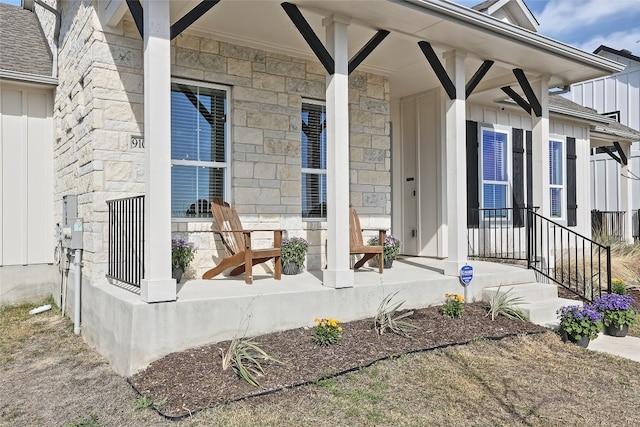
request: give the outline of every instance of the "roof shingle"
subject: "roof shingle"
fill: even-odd
[[[45,76],[52,76],[52,55],[35,13],[16,6],[0,3],[0,70]]]

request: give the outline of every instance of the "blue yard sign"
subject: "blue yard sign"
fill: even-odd
[[[469,285],[469,284],[473,278],[473,267],[468,265],[466,265],[461,268],[460,273],[460,279],[462,283],[465,287]]]

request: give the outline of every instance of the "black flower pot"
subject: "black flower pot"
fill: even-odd
[[[605,334],[608,335],[615,337],[625,337],[627,334],[629,325],[625,324],[618,328],[613,325],[605,326],[604,329]]]
[[[590,342],[590,338],[587,336],[583,336],[579,339],[576,339],[575,337],[567,335],[566,331],[562,331],[562,340],[565,342],[569,341],[583,348],[587,348]]]
[[[173,269],[172,270],[172,278],[174,278],[178,284],[181,280],[183,273],[183,269],[179,268],[175,268]]]
[[[293,261],[289,261],[288,263],[282,263],[282,273],[286,275],[294,275],[299,274],[301,270],[299,266]]]
[[[391,258],[389,259],[384,259],[383,265],[384,267],[384,269],[390,269],[392,266],[394,259],[395,258]]]

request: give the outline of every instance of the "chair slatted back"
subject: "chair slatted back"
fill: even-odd
[[[359,218],[357,213],[354,208],[350,208],[350,248],[355,248],[359,247],[364,246],[362,235],[362,231]]]
[[[220,198],[214,198],[211,204],[211,211],[215,221],[217,230],[235,230],[228,232],[218,232],[224,245],[226,250],[229,255],[234,255],[244,250],[244,236],[242,232],[243,228],[237,213],[227,202]]]

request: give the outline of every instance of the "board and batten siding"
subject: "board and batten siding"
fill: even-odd
[[[576,177],[576,187],[577,223],[574,231],[586,235],[590,234],[590,216],[591,206],[589,196],[589,184],[587,179],[582,179],[578,177],[588,177],[590,172],[588,161],[590,154],[589,132],[587,126],[576,122],[559,120],[552,117],[549,122],[549,137],[572,137],[576,139]],[[481,105],[467,104],[467,120],[475,121],[480,124],[495,125],[528,131],[532,129],[531,117],[520,114],[515,110],[498,107],[493,108]],[[537,173],[534,169],[534,186]]]
[[[0,162],[1,166],[0,181],[1,194],[0,201],[0,266],[44,264],[53,262],[54,237],[53,210],[53,147],[52,94],[48,90],[0,82]]]
[[[620,111],[620,123],[640,131],[640,62],[632,59],[604,51],[601,55],[627,66],[623,71],[610,76],[574,84],[568,97],[578,104],[595,109],[599,114]],[[618,163],[605,154],[598,154],[591,157],[591,173],[592,191],[590,196],[593,209],[604,211],[617,211],[621,209],[619,199],[619,184],[618,180],[620,169]],[[640,175],[640,142],[635,142],[632,146],[631,155],[629,161],[630,170],[636,175]],[[640,209],[640,180],[632,180],[632,209]]]

